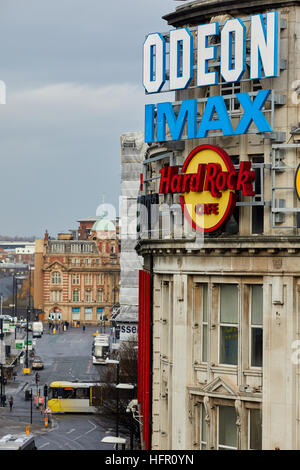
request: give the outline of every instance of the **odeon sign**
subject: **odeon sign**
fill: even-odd
[[[236,171],[228,154],[221,148],[209,145],[201,145],[194,149],[187,158],[181,170],[179,166],[166,166],[161,169],[159,194],[170,194],[180,193],[180,201],[183,213],[194,229],[206,233],[214,231],[221,227],[231,216],[236,206],[237,192],[241,191],[244,196],[254,196],[253,183],[257,174],[251,168],[251,162],[240,162],[240,170]]]
[[[263,15],[257,14],[244,21],[237,18],[227,20],[223,26],[216,22],[197,26],[192,33],[187,27],[169,31],[168,37],[159,33],[152,33],[147,36],[143,49],[143,84],[146,92],[150,94],[189,88],[192,84],[197,87],[205,87],[234,82],[276,77],[280,76],[280,13],[276,11]],[[168,124],[171,140],[206,138],[209,131],[219,131],[223,136],[246,134],[254,123],[258,133],[264,133],[273,131],[263,111],[271,90],[264,89],[256,93],[238,93],[233,97],[240,103],[242,112],[239,122],[233,121],[226,105],[226,96],[209,96],[205,100],[205,106],[199,121],[199,99],[186,99],[178,103],[165,102],[145,105],[145,142],[162,142],[166,140],[167,131],[166,127]],[[168,79],[169,89],[164,88]],[[183,138],[183,132],[185,125],[187,130]],[[246,20],[250,25],[247,33]],[[249,75],[245,75],[248,67]],[[220,45],[214,44],[213,39]]]

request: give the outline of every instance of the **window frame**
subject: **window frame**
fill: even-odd
[[[251,285],[250,286],[250,295],[249,310],[250,308],[249,315],[249,364],[249,368],[255,370],[262,370],[263,364],[263,348],[262,351],[262,365],[260,366],[252,365],[252,330],[254,329],[258,329],[262,330],[262,337],[263,335],[263,317],[262,319],[262,323],[261,325],[253,324],[252,321],[252,302],[253,296],[252,298],[253,292],[253,287],[256,286],[261,286],[263,290],[263,284],[253,284]],[[263,309],[263,304],[262,306],[262,311]],[[262,349],[263,347],[263,342],[262,344]]]
[[[218,365],[230,368],[231,367],[237,368],[239,364],[239,354],[240,332],[240,326],[239,322],[240,314],[240,308],[239,304],[240,300],[239,284],[235,283],[219,283],[219,300],[218,323]],[[236,286],[237,292],[237,303],[238,307],[237,316],[237,323],[227,323],[221,322],[221,286],[225,286],[223,285],[230,286]],[[221,362],[221,328],[228,327],[237,328],[237,360],[236,364],[230,364]]]
[[[61,285],[62,281],[62,275],[60,271],[53,271],[51,274],[51,284],[54,285]]]
[[[221,405],[217,405],[217,446],[217,450],[238,450],[238,443],[237,428],[236,431],[236,435],[237,447],[228,446],[226,445],[220,444],[220,408],[232,408],[235,412],[236,414],[235,407],[233,406]]]
[[[72,302],[80,302],[80,289],[76,288],[72,290]],[[78,294],[78,299],[75,299],[74,297],[74,293],[77,292]]]

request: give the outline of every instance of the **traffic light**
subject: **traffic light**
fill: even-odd
[[[36,384],[40,381],[40,377],[37,371],[35,375]]]
[[[44,397],[47,397],[48,393],[48,388],[46,384],[44,386]]]

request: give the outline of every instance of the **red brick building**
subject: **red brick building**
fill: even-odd
[[[120,275],[118,225],[106,219],[89,218],[79,221],[79,230],[66,234],[60,233],[55,240],[49,239],[47,231],[43,240],[36,240],[35,263],[34,277],[35,281],[34,306],[44,311],[46,320],[52,313],[59,313],[63,321],[79,321],[86,324],[95,324],[105,316],[109,318],[111,314],[113,306],[119,303],[119,285]]]

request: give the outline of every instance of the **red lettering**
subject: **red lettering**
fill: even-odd
[[[218,164],[212,163],[207,164],[207,169],[206,178],[204,190],[206,191],[210,191],[212,196],[215,197],[221,197],[221,192],[217,191],[215,181],[217,175],[221,170],[221,166]]]
[[[173,193],[180,193],[181,191],[181,187],[182,175],[177,174],[172,178],[171,182],[171,186],[170,186],[172,194]]]
[[[227,179],[227,188],[230,190],[234,190],[236,186],[236,172],[234,171],[230,172],[229,173]]]
[[[221,165],[217,163],[199,164],[197,173],[185,173],[179,174],[179,166],[169,167],[163,167],[160,171],[161,176],[160,181],[159,194],[198,192],[209,191],[213,197],[219,198],[222,196],[222,192],[227,190],[236,191],[241,190],[244,196],[254,196],[255,192],[252,184],[256,177],[255,171],[251,171],[251,162],[241,162],[239,172],[231,171],[222,171]]]
[[[190,190],[189,183],[190,177],[191,179],[192,174],[184,174],[183,178],[182,187],[182,191],[183,193],[191,191]]]
[[[211,203],[209,204],[199,204],[195,206],[195,213],[198,215],[209,215],[213,214],[215,215],[219,215],[219,204],[217,203]]]
[[[173,167],[163,167],[160,171],[161,176],[160,183],[159,193],[162,194],[166,194],[170,193],[170,186],[172,177],[176,174],[178,174],[179,169],[178,165]]]
[[[219,173],[216,178],[216,188],[220,191],[224,191],[227,187],[227,177],[228,173],[226,173],[222,171],[222,172]]]
[[[202,192],[204,184],[205,176],[206,165],[204,164],[199,164],[198,166],[198,170],[197,174],[193,174],[190,180],[190,191],[197,192]]]
[[[236,189],[238,190],[242,189],[242,192],[244,196],[253,196],[256,194],[254,193],[252,183],[255,179],[256,175],[254,171],[250,171],[251,167],[251,162],[241,162],[237,180]]]

